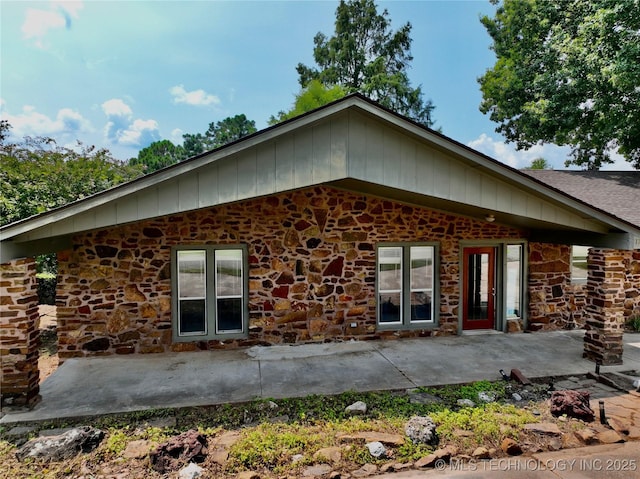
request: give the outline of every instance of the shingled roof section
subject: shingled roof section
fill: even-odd
[[[581,171],[559,170],[522,170],[523,172],[552,187],[568,194],[590,205],[640,227],[640,171]]]

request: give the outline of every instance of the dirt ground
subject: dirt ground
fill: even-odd
[[[56,310],[56,306],[48,305],[40,305],[39,309],[40,321],[40,338],[41,342],[40,349],[40,355],[38,363],[40,374],[40,384],[58,368],[57,342],[57,333]]]

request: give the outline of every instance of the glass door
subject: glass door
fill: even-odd
[[[463,329],[467,330],[480,329],[495,329],[495,303],[496,293],[495,289],[496,255],[496,247],[469,247],[463,249]]]

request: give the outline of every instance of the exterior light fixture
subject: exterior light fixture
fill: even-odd
[[[492,214],[488,214],[484,216],[486,221],[491,223],[495,221],[495,216]]]

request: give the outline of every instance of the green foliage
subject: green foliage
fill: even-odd
[[[210,123],[206,132],[193,134],[183,134],[184,143],[182,148],[186,159],[223,146],[256,132],[255,121],[247,119],[244,114],[240,114],[233,117],[228,117],[220,121],[214,123]]]
[[[183,135],[183,145],[175,145],[169,140],[156,141],[140,151],[137,157],[129,160],[129,165],[142,167],[146,174],[150,173],[203,153],[220,147],[256,132],[255,121],[249,121],[243,113],[232,117],[228,117],[220,121],[210,123],[208,129],[203,133],[188,133]]]
[[[304,453],[308,454],[310,450],[317,450],[329,443],[320,434],[311,432],[306,428],[300,425],[271,424],[267,423],[248,430],[243,431],[241,439],[232,446],[229,452],[229,457],[232,468],[244,468],[254,470],[264,467],[276,470],[280,467],[290,463],[293,455]]]
[[[540,170],[551,169],[551,166],[546,159],[542,158],[537,158],[533,160],[532,161],[530,165],[527,169],[536,170]]]
[[[299,75],[299,82],[302,88],[306,88],[312,80],[317,80],[329,89],[338,84],[348,93],[359,92],[393,110],[427,126],[432,126],[431,114],[434,107],[430,101],[424,102],[421,87],[412,88],[406,72],[413,58],[410,52],[411,40],[410,36],[411,24],[407,23],[394,32],[386,8],[380,15],[373,0],[341,0],[336,11],[335,31],[331,38],[320,32],[314,37],[314,49],[313,54],[316,67],[310,67],[299,63],[296,69]]]
[[[26,137],[22,143],[6,143],[4,139],[0,147],[0,225],[8,224],[80,199],[137,177],[141,173],[139,168],[126,165],[112,157],[109,151],[78,143],[76,148],[59,147],[52,138],[32,138]]]
[[[129,165],[141,165],[146,174],[153,172],[179,162],[186,158],[186,155],[183,147],[174,145],[171,141],[167,140],[155,141],[139,152],[137,157],[129,160]]]
[[[345,96],[347,92],[345,88],[339,85],[335,85],[331,87],[327,87],[318,80],[314,79],[307,84],[296,97],[293,107],[288,112],[280,111],[277,116],[271,116],[268,122],[270,126],[313,110],[339,99]]]
[[[528,148],[540,141],[572,146],[571,159],[565,163],[598,170],[603,164],[612,163],[611,152],[616,150],[636,167],[640,169],[640,91],[637,87],[640,81],[640,11],[638,1],[586,0],[502,0],[494,17],[484,16],[481,20],[492,38],[497,61],[479,80],[483,96],[480,109],[499,125],[497,129],[510,142],[515,142],[518,148]]]
[[[631,317],[627,320],[627,325],[632,331],[636,332],[640,332],[640,315],[636,315]]]
[[[111,429],[105,442],[104,449],[108,454],[115,456],[121,456],[130,440],[130,436],[128,433],[128,427],[123,429]]]
[[[456,441],[457,437],[457,431],[462,430],[472,432],[471,441],[477,445],[488,443],[496,444],[505,436],[517,438],[521,427],[525,424],[539,421],[532,413],[512,405],[507,405],[496,403],[489,403],[483,406],[472,408],[464,408],[458,411],[445,410],[430,414],[436,424],[438,433],[442,439]]]

